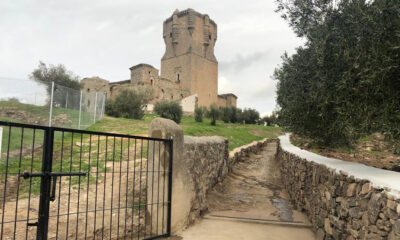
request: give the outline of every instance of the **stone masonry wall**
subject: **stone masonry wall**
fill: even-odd
[[[284,185],[294,203],[298,209],[307,212],[319,239],[344,239],[348,240],[355,239],[400,239],[400,198],[389,189],[375,186],[369,180],[357,179],[342,171],[338,171],[321,164],[300,157],[286,150],[279,146],[277,158],[278,157]]]
[[[251,153],[256,153],[260,151],[262,147],[266,145],[270,140],[263,140],[240,147],[228,152],[228,141],[224,138],[215,136],[213,137],[198,137],[184,136],[184,159],[189,162],[189,167],[187,170],[187,174],[192,177],[190,185],[194,186],[190,214],[188,224],[194,223],[195,219],[204,213],[208,208],[206,200],[207,192],[213,188],[217,183],[222,181],[235,163],[242,160]]]

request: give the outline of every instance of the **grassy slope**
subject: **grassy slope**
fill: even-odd
[[[280,127],[270,127],[255,125],[246,125],[240,124],[224,123],[221,121],[217,121],[217,126],[210,126],[210,119],[205,118],[202,122],[195,122],[193,117],[189,116],[184,116],[180,124],[183,129],[185,135],[196,136],[223,136],[229,140],[229,151],[235,148],[252,142],[253,141],[262,139],[267,137],[270,138],[274,138],[278,136],[282,133]],[[91,130],[137,135],[146,135],[148,131],[149,123],[158,116],[154,114],[148,114],[141,120],[137,120],[107,117],[88,128]]]

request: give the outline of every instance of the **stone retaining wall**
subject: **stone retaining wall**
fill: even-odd
[[[149,136],[160,138],[174,138],[173,142],[172,201],[172,214],[171,225],[173,233],[181,230],[195,221],[195,219],[207,210],[206,196],[208,191],[210,191],[214,185],[223,180],[235,163],[242,160],[251,153],[256,153],[271,140],[265,139],[237,148],[230,152],[228,149],[228,141],[222,137],[200,137],[184,136],[181,127],[171,120],[159,118],[155,118],[151,123],[149,130]],[[155,151],[150,144],[149,159],[155,159],[148,164],[148,170],[152,172],[154,164],[156,171],[158,166],[162,167],[166,164],[159,164],[160,160],[166,159],[170,156],[164,156],[164,151],[161,150],[162,155],[158,157],[158,154],[152,155],[152,152],[158,152],[157,145]],[[157,175],[149,177],[149,182],[161,182],[160,189],[162,189],[165,179],[159,180]],[[157,208],[149,209],[146,210],[156,216]],[[153,193],[151,184],[148,188],[148,194]],[[156,222],[152,225],[157,226]],[[156,217],[153,221],[157,220]]]
[[[242,146],[235,149],[230,152],[228,150],[228,142],[225,138],[216,136],[210,137],[200,137],[184,136],[184,158],[188,165],[186,174],[191,177],[187,183],[192,186],[191,207],[188,224],[192,223],[207,210],[206,196],[208,191],[212,189],[217,183],[222,181],[231,170],[234,164],[241,161],[251,153],[258,153],[271,139],[264,139],[260,141],[253,142],[247,145]]]
[[[355,239],[400,239],[400,197],[396,189],[391,189],[381,184],[376,184],[367,179],[363,179],[340,170],[341,165],[346,166],[351,164],[349,163],[334,159],[338,169],[331,168],[320,162],[312,161],[297,153],[303,151],[287,144],[288,140],[286,138],[286,147],[279,146],[277,158],[278,157],[284,185],[297,208],[307,213],[319,239],[344,239],[348,240]],[[371,176],[376,170],[377,174],[386,174],[380,170],[371,168]],[[387,175],[398,179],[396,174],[388,171]],[[331,159],[321,157],[321,159],[328,161]],[[370,168],[362,165],[360,168]]]

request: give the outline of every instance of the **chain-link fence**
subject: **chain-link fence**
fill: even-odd
[[[78,129],[85,129],[98,120],[102,119],[104,115],[106,95],[105,93],[80,91],[53,83],[38,82],[24,79],[12,79],[0,78],[0,120],[32,124],[46,126],[53,126]]]

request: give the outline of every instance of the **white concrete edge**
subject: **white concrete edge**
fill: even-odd
[[[254,141],[245,145],[240,146],[236,148],[235,148],[229,152],[229,156],[232,157],[233,157],[235,153],[239,152],[243,149],[250,147],[259,143],[262,143],[268,140],[270,138],[266,138],[256,141]]]
[[[356,179],[369,180],[375,188],[383,188],[391,195],[397,198],[400,198],[400,173],[396,172],[373,167],[368,166],[360,163],[343,161],[338,159],[325,157],[299,148],[293,145],[290,141],[290,135],[288,132],[287,134],[279,137],[280,143],[281,148],[285,151],[296,155],[308,161],[318,163],[335,170],[338,174],[341,171]]]

